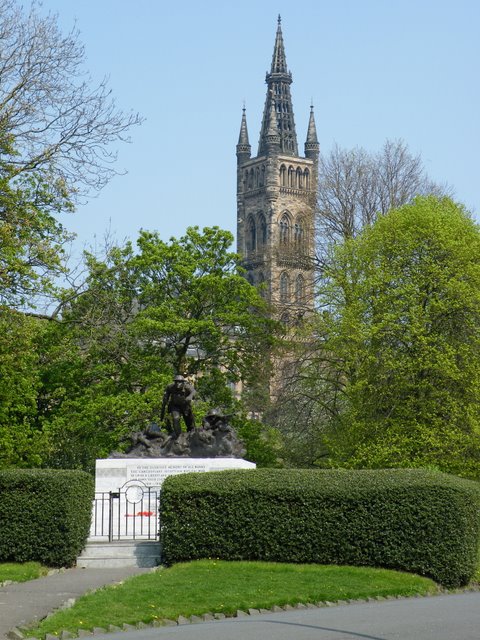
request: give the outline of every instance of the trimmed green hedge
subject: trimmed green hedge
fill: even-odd
[[[231,560],[252,560],[373,566],[404,570],[427,576],[450,588],[469,583],[476,570],[480,536],[480,489],[477,483],[440,473],[423,470],[374,470],[346,471],[259,469],[188,474],[169,477],[163,485],[161,497],[161,522],[163,561],[169,563],[212,557]]]
[[[94,485],[92,477],[83,471],[55,470],[39,470],[9,469],[0,471],[0,562],[12,561],[16,562],[37,561],[51,567],[72,566],[85,545],[90,526]]]

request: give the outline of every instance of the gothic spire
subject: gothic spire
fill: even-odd
[[[283,40],[283,36],[281,28],[281,17],[279,14],[278,19],[278,23],[275,42],[273,55],[272,57],[271,74],[276,73],[288,73],[288,69],[287,69],[285,52]]]
[[[246,116],[246,110],[244,106],[242,116],[240,132],[238,142],[236,149],[237,157],[239,160],[244,161],[250,158],[251,152],[251,146],[249,142],[247,125]]]
[[[316,129],[313,107],[311,104],[310,111],[310,115],[307,136],[305,144],[305,157],[313,159],[317,158],[319,153],[320,147],[318,140]]]
[[[266,137],[269,132],[271,119],[270,114],[274,111],[276,115],[278,134],[280,138],[280,153],[288,155],[298,156],[298,148],[290,89],[292,81],[292,76],[287,67],[280,16],[279,15],[271,68],[271,72],[266,74],[267,92],[260,136],[258,155],[265,155],[267,150]]]

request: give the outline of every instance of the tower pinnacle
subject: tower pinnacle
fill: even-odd
[[[277,149],[280,142],[280,137],[279,133],[278,128],[277,116],[275,108],[275,101],[271,96],[270,105],[269,122],[268,129],[265,135],[265,142],[267,151],[274,151],[272,150]]]
[[[273,55],[272,57],[271,74],[278,73],[288,73],[286,62],[285,49],[284,50],[283,36],[281,26],[281,19],[280,14],[278,18],[278,23],[275,42]]]
[[[266,74],[267,91],[259,143],[258,156],[266,155],[266,137],[270,129],[270,115],[273,109],[276,115],[278,134],[280,138],[280,153],[294,156],[298,155],[298,148],[290,89],[292,81],[292,76],[287,67],[280,16],[279,16],[270,73]]]
[[[313,103],[310,108],[310,113],[309,122],[306,141],[305,144],[305,157],[313,159],[317,159],[319,154],[320,146],[318,140],[316,129],[314,114],[314,110]]]
[[[243,162],[250,158],[251,152],[251,146],[249,142],[248,131],[247,127],[246,114],[246,110],[244,105],[242,116],[240,132],[238,142],[236,149],[237,158],[239,162]]]

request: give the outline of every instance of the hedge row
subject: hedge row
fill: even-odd
[[[8,469],[0,471],[0,562],[13,561],[18,562],[37,561],[51,567],[72,566],[85,544],[90,525],[94,487],[91,476],[81,471]]]
[[[335,471],[258,469],[172,476],[164,482],[161,498],[161,524],[163,559],[167,564],[195,559],[212,557],[231,560],[252,560],[373,566],[404,570],[427,576],[448,587],[462,586],[470,581],[476,569],[480,537],[480,489],[477,483],[444,474],[422,470],[387,470]]]

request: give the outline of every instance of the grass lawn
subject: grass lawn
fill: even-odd
[[[31,580],[46,575],[49,569],[36,562],[28,562],[24,563],[0,563],[0,583],[9,580],[16,582],[22,582]]]
[[[142,622],[149,623],[161,619],[175,619],[179,616],[201,615],[207,612],[233,614],[237,609],[268,608],[277,605],[365,598],[374,596],[426,594],[438,591],[437,585],[431,580],[411,574],[372,568],[284,564],[257,562],[230,562],[214,560],[203,560],[179,564],[129,579],[122,584],[104,588],[79,599],[72,608],[58,612],[30,630],[29,635],[40,637],[66,629],[70,631]]]

